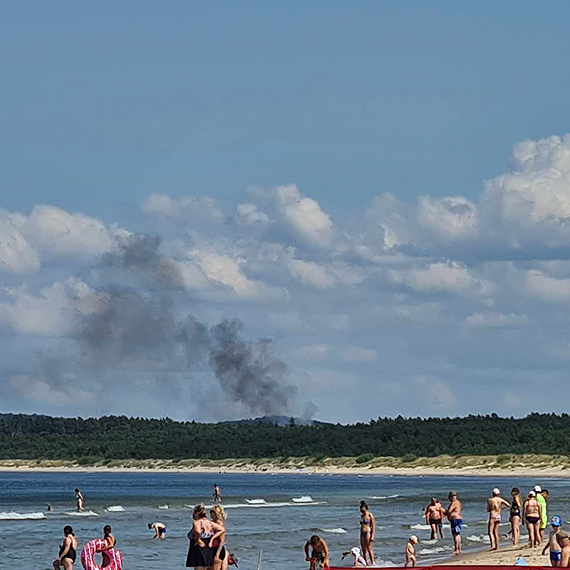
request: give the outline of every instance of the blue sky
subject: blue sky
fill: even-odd
[[[226,317],[241,317],[246,338],[275,337],[275,350],[290,368],[290,382],[298,388],[297,413],[311,400],[323,419],[350,421],[381,415],[496,412],[517,414],[558,409],[549,387],[567,373],[565,318],[569,301],[567,148],[570,39],[566,31],[570,8],[564,2],[149,2],[4,2],[0,24],[0,55],[4,76],[0,113],[1,192],[0,241],[0,326],[13,351],[0,362],[9,391],[6,409],[60,413],[143,413],[209,419],[250,413],[248,406],[216,409],[153,402],[157,366],[179,392],[187,370],[165,371],[166,355],[143,362],[118,358],[103,372],[71,353],[82,348],[75,317],[89,312],[113,282],[148,292],[148,279],[132,273],[109,275],[100,269],[137,231],[162,237],[157,254],[176,266],[190,299],[171,299],[209,326]],[[148,394],[136,404],[97,405],[80,378],[103,382],[145,374]],[[197,365],[191,378],[215,391],[210,371]],[[491,404],[481,394],[486,385],[501,386],[500,397]],[[75,381],[78,392],[68,403],[61,391]],[[545,394],[529,398],[532,382],[539,382]],[[43,395],[40,402],[26,394],[36,389]],[[126,379],[125,395],[134,385]]]

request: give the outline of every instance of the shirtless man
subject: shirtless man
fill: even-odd
[[[448,507],[444,512],[450,522],[454,545],[454,554],[458,556],[461,552],[461,533],[463,521],[462,518],[462,505],[457,496],[456,492],[451,491],[448,496],[450,503]]]
[[[409,566],[414,567],[416,566],[417,559],[415,551],[415,546],[418,542],[418,538],[415,535],[411,535],[406,545],[405,552],[405,561],[404,568]]]
[[[330,556],[328,547],[325,541],[317,535],[312,535],[305,545],[304,549],[306,557],[306,561],[310,562],[310,570],[317,570],[321,568],[328,568],[330,565]],[[309,553],[309,549],[313,549],[311,553]]]
[[[84,509],[84,498],[81,492],[77,487],[74,491],[76,496],[77,512],[82,512]]]
[[[570,536],[568,532],[560,529],[556,535],[557,541],[561,550],[561,560],[560,567],[570,567]]]
[[[442,521],[445,511],[440,502],[434,497],[432,496],[430,504],[426,507],[424,516],[427,524],[429,524],[431,531],[431,540],[436,539],[438,533],[441,538],[444,539],[442,528]]]
[[[166,527],[163,523],[157,522],[150,524],[149,522],[148,526],[149,530],[154,530],[155,535],[154,533],[153,539],[164,539],[166,535]]]
[[[487,500],[487,512],[489,513],[488,530],[488,535],[490,539],[491,546],[490,550],[498,550],[500,541],[499,526],[501,522],[501,508],[510,508],[510,504],[500,496],[500,491],[498,488],[494,488],[492,492],[492,497]]]

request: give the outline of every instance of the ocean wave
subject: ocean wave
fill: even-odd
[[[472,535],[466,536],[466,540],[473,542],[485,543],[489,543],[490,545],[490,540],[488,536],[486,535],[474,535],[476,534]]]
[[[382,500],[393,499],[401,497],[401,495],[399,494],[391,494],[393,495],[383,496],[371,496],[370,498],[374,500]]]
[[[163,510],[168,510],[169,508],[169,506],[167,505],[158,505],[158,509]]]
[[[375,561],[375,565],[378,567],[393,567],[398,566],[393,562],[388,560],[384,560],[376,557]]]
[[[109,512],[124,512],[125,510],[125,508],[123,506],[119,505],[114,505],[106,508],[106,511]]]
[[[437,547],[433,548],[421,549],[419,552],[420,555],[434,554],[438,554],[446,551],[446,547]]]
[[[405,525],[412,530],[429,530],[431,529],[430,525],[426,524],[416,524],[412,525]]]
[[[318,502],[314,501],[309,503],[307,502],[293,503],[295,502],[267,502],[263,501],[265,502],[253,503],[248,502],[244,503],[237,503],[223,504],[224,509],[251,508],[266,508],[289,507],[305,507],[312,506],[310,507],[321,505],[326,503],[324,502]],[[184,505],[189,508],[194,508],[194,505]]]
[[[298,503],[310,503],[314,502],[313,498],[310,496],[301,496],[299,497],[295,497],[291,499],[293,502]]]
[[[95,516],[95,517],[99,516],[98,514],[91,510],[87,511],[85,511],[79,512],[75,511],[69,512],[67,512],[63,513],[67,516],[84,517],[90,517]]]
[[[266,504],[266,503],[265,499],[245,499],[245,501],[249,504],[253,505],[262,504]]]
[[[21,513],[15,512],[9,511],[11,512],[0,512],[0,520],[38,520],[46,518],[44,512]]]
[[[347,532],[346,530],[340,527],[336,528],[319,528],[318,530],[322,532],[334,534],[346,534]]]

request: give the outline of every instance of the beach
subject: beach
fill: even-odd
[[[487,549],[479,551],[466,553],[451,559],[447,559],[438,565],[514,565],[522,555],[527,565],[532,566],[550,566],[548,551],[544,556],[541,553],[543,547],[530,549],[527,544],[523,544],[516,547],[510,546],[506,541],[499,550],[490,552]]]

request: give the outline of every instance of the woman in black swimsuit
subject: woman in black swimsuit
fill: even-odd
[[[514,487],[511,491],[512,502],[510,508],[510,516],[512,539],[513,545],[518,547],[520,540],[520,529],[522,509],[522,502],[519,488]]]
[[[206,510],[203,504],[195,506],[193,513],[193,525],[192,530],[187,534],[190,539],[190,544],[186,562],[186,567],[193,567],[199,570],[209,570],[213,569],[215,552],[212,546],[218,540],[223,540],[225,532],[224,527],[217,523],[208,520]]]
[[[360,503],[360,511],[361,515],[360,520],[360,542],[362,554],[363,557],[369,565],[374,565],[374,559],[373,544],[375,537],[376,524],[374,515],[369,510],[367,503],[363,499]]]
[[[71,526],[68,525],[64,527],[64,540],[59,549],[59,554],[57,559],[53,563],[54,570],[72,570],[74,562],[76,561],[78,543]]]
[[[105,525],[103,529],[104,539],[107,543],[107,547],[103,550],[101,552],[103,558],[102,563],[102,567],[108,566],[111,561],[109,556],[106,552],[106,550],[109,550],[115,547],[117,542],[116,538],[112,533],[112,529],[111,525]]]

